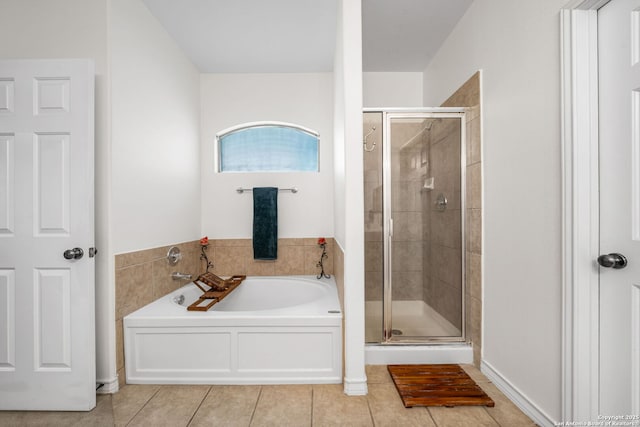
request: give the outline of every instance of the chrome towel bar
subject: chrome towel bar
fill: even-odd
[[[242,194],[245,192],[252,192],[252,188],[244,188],[240,187],[236,189],[236,191],[238,194]],[[279,191],[289,191],[294,194],[298,192],[298,189],[295,187],[291,187],[293,188],[279,188]]]

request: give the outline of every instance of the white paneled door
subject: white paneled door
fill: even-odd
[[[85,60],[25,60],[21,61],[0,61],[0,409],[51,410],[90,410],[95,404],[94,254],[91,248],[94,244],[94,126],[94,74],[92,62]]]
[[[598,11],[599,108],[600,154],[600,256],[598,260],[600,267],[600,383],[599,412],[600,416],[619,416],[621,420],[637,424],[640,411],[640,0],[612,0]]]

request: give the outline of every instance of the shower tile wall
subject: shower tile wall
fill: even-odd
[[[123,332],[123,317],[136,310],[184,285],[186,281],[176,281],[171,278],[171,273],[176,271],[196,276],[205,270],[205,264],[200,259],[200,243],[195,241],[121,254],[115,256],[116,318],[116,358],[118,379],[122,387],[125,382]],[[317,244],[317,238],[289,238],[278,240],[278,259],[274,261],[257,261],[253,259],[252,239],[210,239],[207,254],[214,265],[213,272],[221,276],[237,274],[258,276],[265,275],[305,275],[318,274],[320,269],[316,266],[321,254],[321,249]],[[327,253],[328,257],[325,261],[325,272],[333,275],[334,257],[334,238],[327,238]],[[177,265],[171,266],[167,263],[166,254],[171,246],[179,246],[183,256]]]
[[[422,192],[422,209],[425,214],[423,220],[423,238],[425,242],[423,287],[424,285],[424,301],[460,331],[462,327],[462,292],[461,221],[460,148],[460,119],[439,118],[431,121],[431,131],[425,133],[430,139],[424,146],[429,152],[429,164],[427,176],[433,179],[434,188]],[[446,210],[439,210],[435,204],[439,194],[447,198]]]
[[[424,152],[428,135],[428,131],[423,131],[425,127],[425,122],[421,121],[413,123],[392,123],[391,128],[391,145],[392,205],[393,230],[392,257],[393,301],[418,301],[423,300],[423,273],[425,264],[423,257],[428,256],[429,248],[424,245],[423,224],[424,209],[422,205],[420,188],[427,169],[428,163]]]
[[[368,149],[372,149],[374,141],[376,145],[374,150],[364,152],[364,189],[365,195],[364,199],[365,237],[365,301],[381,302],[383,293],[383,210],[382,137],[382,113],[365,113],[363,134],[367,135],[373,127],[377,128],[367,138]]]
[[[481,244],[482,228],[482,199],[481,150],[480,72],[477,72],[468,80],[446,101],[441,106],[446,107],[467,107],[466,150],[466,218],[465,223],[466,245],[466,323],[467,335],[473,343],[474,359],[474,364],[479,367],[481,350],[482,311],[482,248]]]
[[[461,237],[460,132],[459,119],[417,119],[405,118],[392,121],[390,132],[391,142],[390,170],[391,174],[391,205],[394,229],[392,248],[392,258],[393,302],[422,301],[459,330],[462,328],[462,274]],[[382,305],[374,305],[381,301],[383,293],[382,182],[382,149],[364,153],[366,284],[366,302],[375,304],[367,306],[373,321],[377,321],[374,311],[381,315]],[[364,129],[365,136],[374,124],[379,131],[382,124],[382,113],[364,113]],[[443,212],[435,210],[435,199],[440,192],[448,198],[448,209]],[[368,138],[370,149],[374,138],[379,141],[383,133],[377,131]],[[428,178],[433,180],[435,188],[430,190],[423,188]],[[376,335],[372,334],[368,341],[377,341]]]
[[[435,190],[421,192],[411,188],[415,176],[423,173],[422,164],[415,174],[396,175],[402,183],[392,189],[401,197],[394,197],[393,203],[401,206],[394,208],[393,217],[405,216],[407,222],[399,224],[401,236],[406,233],[403,239],[394,242],[394,277],[398,276],[397,268],[406,268],[409,282],[418,270],[422,272],[422,291],[411,285],[407,290],[398,290],[399,286],[394,286],[394,300],[413,299],[423,300],[456,326],[461,327],[461,314],[462,271],[460,250],[461,234],[460,218],[463,218],[466,244],[465,257],[465,320],[466,336],[473,343],[474,363],[479,367],[481,350],[482,311],[482,197],[480,83],[480,71],[460,87],[442,106],[447,107],[466,107],[466,158],[464,162],[466,177],[465,213],[461,212],[461,184],[454,177],[459,176],[460,168],[459,155],[450,139],[442,137],[447,133],[443,123],[434,123],[431,132],[425,132],[420,142],[426,150],[420,153],[421,162],[426,158],[431,169],[419,178],[434,177]],[[365,198],[366,302],[379,302],[382,298],[382,151],[365,154]],[[417,267],[411,256],[410,244],[416,244],[408,234],[416,231],[417,213],[414,209],[416,200],[421,204],[422,215],[419,221],[422,246],[414,251],[422,254],[422,267]],[[376,140],[381,141],[382,113],[364,113],[364,134],[368,133],[374,120],[374,114],[378,114]],[[445,194],[449,203],[447,211],[441,213],[435,209],[434,202],[440,191]],[[417,152],[407,152],[403,163],[416,166]],[[446,171],[454,167],[453,162],[458,167],[455,173]],[[400,260],[405,254],[409,259]],[[454,134],[451,139],[460,137]]]
[[[426,154],[423,149],[427,132],[422,132],[425,126],[424,122],[393,124],[391,130],[391,149],[392,199],[392,216],[394,220],[394,233],[392,249],[392,275],[394,282],[393,301],[423,301],[423,254],[428,251],[423,242],[423,211],[421,203],[420,190],[422,178],[426,172]],[[383,193],[382,136],[382,113],[364,113],[364,130],[365,136],[374,125],[377,129],[367,139],[369,149],[376,140],[377,146],[373,151],[364,153],[365,228],[365,293],[366,301],[381,301],[383,293]]]

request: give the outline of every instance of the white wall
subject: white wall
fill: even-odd
[[[483,362],[491,367],[543,413],[553,420],[559,420],[561,415],[561,265],[560,87],[559,10],[567,0],[553,0],[541,2],[515,2],[508,0],[475,0],[424,73],[424,105],[439,105],[478,69],[483,69],[482,106],[483,121],[484,227],[483,233],[484,311]]]
[[[423,107],[423,72],[365,72],[363,75],[363,104],[365,108],[380,107]]]
[[[335,123],[334,132],[336,141],[334,161],[335,167],[335,184],[334,188],[335,206],[334,216],[336,223],[335,239],[344,251],[344,287],[345,363],[344,386],[345,393],[352,395],[367,394],[367,388],[364,364],[364,227],[363,215],[364,209],[362,135],[362,19],[361,0],[340,0],[338,7],[338,16],[336,46],[334,65],[335,90],[334,111]]]
[[[333,128],[333,79],[331,73],[273,74],[201,74],[201,124],[202,234],[219,239],[228,238],[250,238],[252,234],[253,200],[250,193],[239,194],[235,191],[237,187],[273,186],[283,188],[298,187],[299,193],[280,193],[278,200],[279,214],[279,237],[286,238],[333,236]],[[278,121],[292,123],[316,130],[320,133],[320,172],[258,173],[217,173],[215,163],[216,133],[229,127],[254,121]]]
[[[344,250],[346,237],[346,224],[345,171],[346,167],[345,156],[345,98],[344,75],[343,44],[341,6],[343,0],[340,0],[338,14],[335,59],[334,62],[334,106],[333,110],[334,118],[334,156],[333,160],[334,168],[334,186],[333,190],[334,206],[334,237],[336,241]]]
[[[199,73],[173,40],[140,0],[112,0],[110,30],[112,118],[112,170],[113,253],[119,253],[166,245],[173,243],[197,239],[200,235],[199,111]]]
[[[0,59],[72,58],[89,58],[94,61],[96,74],[95,113],[95,214],[96,245],[101,256],[96,257],[96,374],[98,383],[115,381],[115,333],[112,320],[114,303],[113,288],[113,266],[109,243],[109,185],[110,176],[109,159],[110,155],[108,87],[109,83],[107,41],[107,0],[58,0],[54,2],[41,0],[1,0],[0,13]]]

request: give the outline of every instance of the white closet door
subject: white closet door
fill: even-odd
[[[51,410],[89,410],[95,406],[94,259],[90,249],[94,244],[94,77],[93,64],[86,60],[26,60],[22,61],[0,61],[0,409]]]
[[[600,253],[608,258],[600,259],[600,289],[600,415],[615,416],[638,415],[640,410],[640,14],[640,0],[613,0],[598,11],[599,100],[600,158]],[[606,267],[614,262],[623,263],[617,254],[627,257],[628,265],[622,269],[620,265]],[[626,422],[638,420],[622,419]]]

